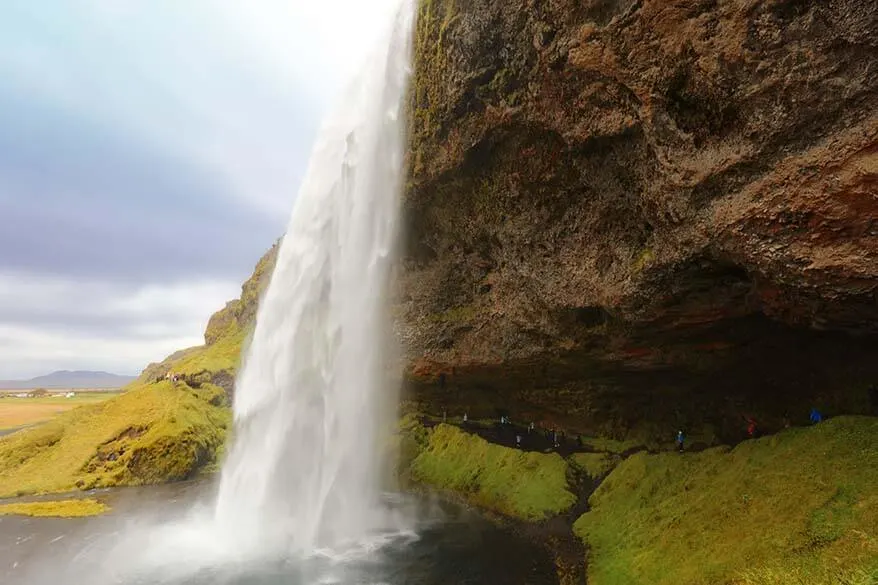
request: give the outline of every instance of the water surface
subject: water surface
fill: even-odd
[[[206,510],[213,497],[213,486],[192,483],[158,487],[121,489],[96,494],[114,507],[105,517],[75,520],[0,517],[0,584],[9,585],[291,585],[342,584],[435,585],[470,584],[547,585],[556,583],[552,561],[542,548],[488,522],[473,513],[457,506],[421,498],[391,496],[386,500],[389,508],[408,518],[417,518],[407,529],[385,535],[346,551],[322,551],[307,558],[223,558],[211,560],[210,533],[195,531],[186,535],[188,516],[204,501]],[[188,538],[206,539],[202,548],[190,546]]]

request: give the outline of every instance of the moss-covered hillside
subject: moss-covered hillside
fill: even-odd
[[[119,396],[102,403],[83,406],[59,416],[47,423],[0,439],[0,497],[34,493],[57,492],[102,487],[161,483],[189,478],[218,460],[231,418],[229,399],[244,345],[254,326],[259,297],[269,281],[279,248],[277,243],[258,263],[253,274],[242,287],[242,295],[211,317],[205,332],[205,345],[176,352],[160,363],[152,364]],[[178,382],[164,379],[167,373],[178,375]]]
[[[243,348],[254,328],[259,298],[268,284],[276,261],[279,244],[279,240],[258,262],[251,277],[243,284],[241,297],[227,303],[225,307],[211,316],[204,334],[204,345],[178,351],[159,363],[153,363],[145,368],[138,380],[140,384],[153,382],[164,377],[168,372],[176,374],[194,386],[204,383],[212,383],[223,388],[231,395]]]
[[[40,426],[0,438],[0,497],[36,493],[59,492],[110,486],[152,484],[189,478],[208,465],[215,462],[230,423],[230,412],[224,390],[208,383],[195,390],[182,383],[163,382],[152,384],[136,385],[120,396],[102,403],[78,407]]]
[[[455,493],[473,504],[515,519],[531,521],[571,519],[570,511],[591,508],[570,527],[586,546],[589,585],[714,585],[875,585],[878,575],[878,418],[840,417],[810,428],[794,428],[776,435],[696,453],[636,453],[625,458],[611,452],[577,453],[563,460],[558,454],[529,453],[493,444],[446,424],[427,429],[409,418],[403,426],[403,471],[420,484]],[[598,486],[592,494],[587,478]]]
[[[568,463],[557,454],[529,453],[492,444],[477,436],[464,432],[453,426],[442,424],[433,429],[420,431],[421,450],[411,462],[410,471],[412,480],[437,488],[457,493],[473,504],[513,517],[530,521],[542,520],[568,511],[577,499],[568,486]]]
[[[590,499],[592,509],[576,522],[575,531],[590,545],[589,583],[601,585],[736,583],[751,585],[791,584],[878,584],[878,418],[840,417],[811,428],[794,428],[777,435],[743,443],[733,449],[717,448],[694,454],[637,454],[625,460],[600,486]]]

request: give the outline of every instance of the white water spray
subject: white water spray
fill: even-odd
[[[85,547],[64,565],[62,582],[103,584],[134,583],[200,583],[275,582],[273,570],[288,577],[295,568],[295,583],[340,582],[335,566],[409,532],[394,524],[388,508],[379,501],[384,446],[379,433],[393,424],[395,389],[385,376],[390,340],[386,302],[396,237],[403,165],[404,99],[409,73],[414,0],[400,0],[401,7],[389,38],[322,128],[293,211],[271,281],[260,306],[255,332],[236,388],[234,441],[223,470],[215,506],[206,513],[199,507],[177,521],[148,521],[131,517],[98,538],[82,537]],[[57,584],[60,565],[42,564],[27,576],[28,585]]]
[[[260,306],[254,337],[236,388],[234,442],[222,473],[215,514],[218,530],[244,547],[257,546],[264,552],[278,546],[293,554],[355,542],[376,529],[382,451],[378,431],[390,423],[394,389],[384,376],[389,338],[386,315],[387,290],[396,235],[403,165],[404,101],[409,69],[413,12],[412,1],[404,0],[390,39],[373,59],[321,132],[280,249],[274,274]]]

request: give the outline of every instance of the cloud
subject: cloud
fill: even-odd
[[[208,316],[236,294],[259,257],[282,232],[308,162],[309,153],[322,118],[350,78],[364,67],[372,46],[390,22],[397,0],[255,0],[247,2],[236,0],[72,0],[62,3],[9,0],[0,7],[0,378],[36,375],[55,369],[101,369],[129,373],[180,348],[199,343]]]
[[[53,364],[52,369],[102,369],[126,373],[137,373],[150,361],[158,361],[174,351],[203,343],[201,334],[211,313],[239,294],[239,285],[230,281],[199,281],[162,285],[133,286],[115,283],[69,280],[64,278],[5,273],[0,275],[0,364],[0,379],[31,377],[47,372],[46,364]]]

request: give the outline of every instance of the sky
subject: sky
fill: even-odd
[[[396,0],[100,0],[6,0],[0,4],[0,379],[23,379],[62,369],[104,370],[129,375],[179,349],[200,344],[208,317],[235,296],[262,254],[283,233],[321,120],[390,23]]]

